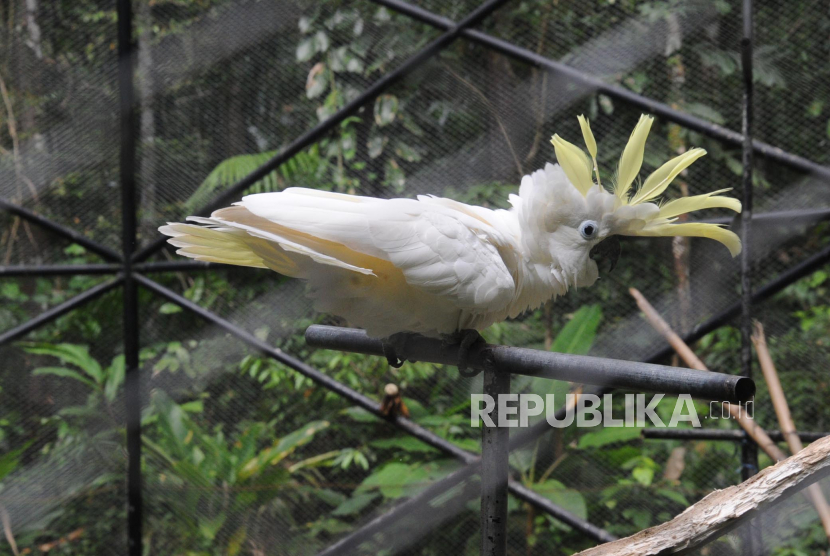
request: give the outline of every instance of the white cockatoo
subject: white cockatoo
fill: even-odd
[[[598,278],[598,267],[591,255],[604,250],[619,255],[603,241],[616,235],[643,236],[691,236],[711,238],[724,244],[734,257],[742,250],[738,236],[720,226],[706,223],[676,223],[677,216],[701,209],[718,207],[741,211],[740,201],[719,195],[726,190],[682,198],[659,205],[657,199],[678,174],[706,152],[695,147],[663,165],[648,177],[635,192],[632,187],[641,169],[645,143],[654,118],[642,115],[622,153],[613,191],[606,191],[600,182],[596,161],[596,144],[587,119],[578,117],[590,158],[584,151],[555,134],[552,139],[559,165],[549,164],[522,179],[518,194],[509,196],[510,210],[493,210],[429,195],[414,198],[381,199],[300,188],[245,196],[240,202],[212,213],[210,217],[188,217],[190,223],[170,223],[159,228],[181,255],[203,261],[270,269],[284,275],[306,280],[317,310],[344,317],[351,324],[365,329],[370,336],[384,338],[404,331],[433,336],[450,335],[463,330],[478,330],[536,307],[574,287],[591,286]]]

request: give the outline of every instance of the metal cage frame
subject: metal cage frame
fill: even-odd
[[[260,352],[275,359],[407,433],[468,464],[335,543],[320,554],[338,554],[357,545],[431,497],[489,465],[484,459],[465,451],[407,419],[382,416],[378,403],[280,350],[275,349],[252,334],[147,277],[148,273],[167,271],[192,271],[216,268],[214,264],[188,261],[144,262],[166,245],[162,237],[137,250],[136,181],[136,121],[139,108],[134,89],[135,49],[131,0],[117,0],[118,72],[120,127],[120,181],[122,204],[122,244],[120,253],[67,227],[0,197],[0,208],[87,248],[108,262],[100,264],[0,266],[0,276],[110,274],[115,276],[1,334],[0,345],[7,344],[120,286],[123,294],[123,333],[126,368],[125,393],[128,460],[127,469],[128,546],[130,556],[142,555],[141,401],[139,387],[139,331],[138,290],[140,286],[210,321]],[[830,262],[830,246],[823,249],[753,291],[748,249],[752,217],[752,174],[754,154],[805,174],[830,182],[830,168],[752,138],[752,0],[743,0],[743,36],[741,43],[743,73],[742,130],[738,132],[679,111],[666,104],[631,91],[472,28],[509,0],[487,0],[458,23],[401,0],[370,0],[442,31],[441,35],[370,86],[336,113],[295,139],[289,146],[198,211],[203,216],[227,203],[327,133],[457,39],[471,41],[643,110],[732,146],[741,146],[743,158],[741,237],[745,246],[741,260],[742,299],[696,327],[683,338],[690,343],[740,316],[742,339],[741,362],[743,376],[752,376],[749,328],[753,306]],[[615,539],[613,535],[557,506],[522,485],[511,481],[509,492],[601,543]],[[741,431],[723,431],[715,436],[705,431],[661,431],[646,431],[644,437],[659,439],[699,438],[738,441],[742,447],[742,474],[745,479],[757,472],[757,446]],[[830,220],[830,210],[758,214],[755,219],[773,219],[784,223]],[[534,427],[499,447],[504,452],[550,429]],[[657,363],[672,352],[668,345],[644,360]],[[749,546],[758,541],[759,535],[751,533]],[[827,433],[806,433],[810,439]],[[504,554],[495,547],[492,554]]]

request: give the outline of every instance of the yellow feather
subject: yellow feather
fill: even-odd
[[[677,216],[699,210],[711,208],[724,208],[739,212],[741,211],[741,202],[737,199],[719,196],[719,194],[731,190],[729,189],[723,189],[710,193],[677,199],[669,202],[661,207],[657,217],[660,218],[667,218]]]
[[[618,170],[618,180],[615,189],[617,197],[624,200],[632,184],[640,172],[644,155],[645,143],[653,121],[653,117],[642,115],[639,120],[633,131],[621,157]]]
[[[719,225],[707,223],[682,223],[680,224],[665,224],[649,227],[638,231],[632,235],[658,237],[671,237],[675,236],[696,237],[703,237],[715,240],[721,243],[729,249],[730,253],[733,257],[737,256],[741,251],[742,247],[740,238],[734,233],[724,228]]]
[[[591,157],[596,160],[597,152],[597,145],[588,121],[582,114],[578,118],[583,136],[584,141]]]
[[[643,185],[630,201],[630,204],[635,204],[647,201],[656,197],[663,193],[668,186],[678,174],[684,170],[696,160],[706,154],[705,150],[698,148],[694,148],[671,160],[665,163],[648,177]]]
[[[554,135],[550,141],[554,146],[558,163],[562,168],[570,182],[585,196],[593,185],[591,174],[592,170],[592,165],[590,160],[581,149],[563,139],[558,135]]]

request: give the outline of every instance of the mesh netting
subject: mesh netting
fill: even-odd
[[[315,554],[392,510],[462,465],[245,345],[240,339],[143,289],[140,320],[143,453],[144,544],[149,554]],[[440,35],[442,31],[367,1],[139,1],[135,5],[139,248],[154,244],[159,225],[194,213],[329,117]],[[522,176],[553,160],[552,132],[580,144],[579,113],[590,117],[603,182],[612,182],[620,152],[642,111],[623,99],[461,37],[388,88],[343,123],[311,142],[245,194],[298,186],[389,198],[432,194],[490,207],[505,207]],[[13,538],[19,550],[92,554],[126,552],[126,453],[120,294],[113,291],[2,347],[0,373],[0,508],[6,541]],[[0,111],[0,196],[115,250],[121,243],[116,17],[112,2],[17,0],[0,7],[3,107]],[[729,130],[741,130],[740,2],[687,0],[571,2],[509,2],[477,26],[477,31]],[[616,436],[573,426],[546,434],[511,455],[513,477],[569,511],[620,537],[666,521],[708,493],[741,482],[740,442],[642,439],[637,431]],[[392,370],[383,359],[309,349],[301,337],[308,324],[348,324],[313,311],[303,283],[263,270],[215,266],[208,269],[147,274],[164,286],[370,398],[380,400],[385,383],[399,384],[414,422],[476,454],[480,431],[469,426],[470,394],[482,391],[481,378],[462,378],[455,368],[417,362]],[[638,310],[627,289],[637,287],[681,335],[739,302],[739,261],[708,239],[627,238],[618,268],[591,288],[575,290],[547,306],[484,331],[493,343],[545,349],[584,306],[594,306],[597,330],[590,355],[642,361],[666,346]],[[816,163],[828,165],[830,70],[826,40],[830,11],[807,2],[764,2],[755,11],[755,138]],[[827,274],[816,269],[757,306],[798,429],[828,430]],[[756,155],[755,213],[812,210],[808,218],[757,219],[752,226],[752,281],[759,288],[825,249],[828,181]],[[0,213],[0,335],[112,277],[100,275],[2,277],[3,269],[35,265],[84,265],[104,262],[94,252],[11,213]],[[472,477],[395,522],[360,546],[363,553],[479,554],[478,478]],[[670,197],[741,187],[741,147],[657,118],[643,162],[646,172],[695,145],[709,152],[672,185]],[[511,496],[508,527],[509,554],[569,554],[596,544],[591,538]],[[814,553],[827,544],[818,517],[801,495],[755,521],[771,554]],[[694,346],[711,370],[740,373],[740,334],[732,320]],[[415,4],[457,22],[478,6],[477,1],[429,1]],[[758,375],[755,417],[764,428],[779,429],[764,381]],[[744,526],[700,550],[699,554],[741,554]],[[515,377],[512,391],[563,394],[569,388]],[[697,407],[705,428],[737,429],[702,402]],[[152,252],[155,264],[181,259],[167,249]],[[713,210],[701,215],[730,223],[731,212]],[[675,398],[667,398],[660,407],[670,413]]]

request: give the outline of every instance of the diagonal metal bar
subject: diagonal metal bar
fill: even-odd
[[[0,277],[20,277],[35,276],[39,277],[50,276],[115,274],[121,271],[122,266],[118,264],[81,264],[77,265],[34,265],[0,266]]]
[[[463,29],[476,24],[509,0],[487,0],[462,20],[446,28],[446,32],[430,43],[391,72],[387,73],[359,95],[330,117],[296,139],[284,150],[273,157],[240,181],[226,190],[211,202],[197,212],[198,215],[205,215],[228,204],[240,193],[266,176],[302,150],[318,140],[366,104],[456,40]],[[135,262],[143,261],[165,245],[167,238],[160,237],[133,255]]]
[[[662,118],[721,141],[736,146],[741,146],[743,142],[743,134],[679,111],[666,104],[633,92],[623,87],[607,83],[597,77],[587,74],[565,64],[545,57],[477,30],[468,29],[461,32],[462,37],[495,50],[507,56],[533,65],[551,70],[566,78],[587,88],[598,91],[608,96],[638,107]],[[830,179],[830,168],[761,141],[752,140],[752,149],[758,154],[790,168],[826,179]],[[398,0],[371,0],[371,1],[441,29],[448,29],[456,25],[453,21],[411,4]]]
[[[480,462],[479,457],[464,450],[415,423],[400,416],[388,417],[382,414],[378,403],[301,361],[276,348],[272,347],[255,336],[160,284],[137,273],[134,277],[143,287],[192,312],[236,336],[259,351],[291,368],[324,387],[386,421],[410,435],[458,459],[467,465],[464,472],[457,477],[468,477],[476,473]],[[559,520],[596,539],[605,542],[616,538],[605,531],[555,505],[518,484],[512,483],[509,487],[510,492],[521,499],[537,506]]]
[[[0,346],[4,345],[25,335],[41,326],[46,324],[98,297],[110,291],[121,284],[123,279],[120,275],[112,280],[99,284],[68,300],[47,310],[30,320],[1,334],[0,335]]]
[[[11,202],[0,197],[0,208],[4,209],[10,213],[16,215],[56,234],[64,237],[80,245],[110,261],[121,261],[121,255],[114,250],[100,243],[88,238],[82,234],[72,229],[55,222],[31,210]]]
[[[783,272],[760,288],[752,292],[752,303],[756,304],[773,296],[798,280],[807,276],[826,265],[830,262],[830,246],[828,246],[803,261]],[[696,326],[682,337],[685,343],[690,344],[699,340],[707,334],[723,326],[741,313],[742,307],[742,301],[738,301],[702,323]],[[669,345],[652,354],[646,361],[650,362],[661,361],[672,355],[674,351]]]

